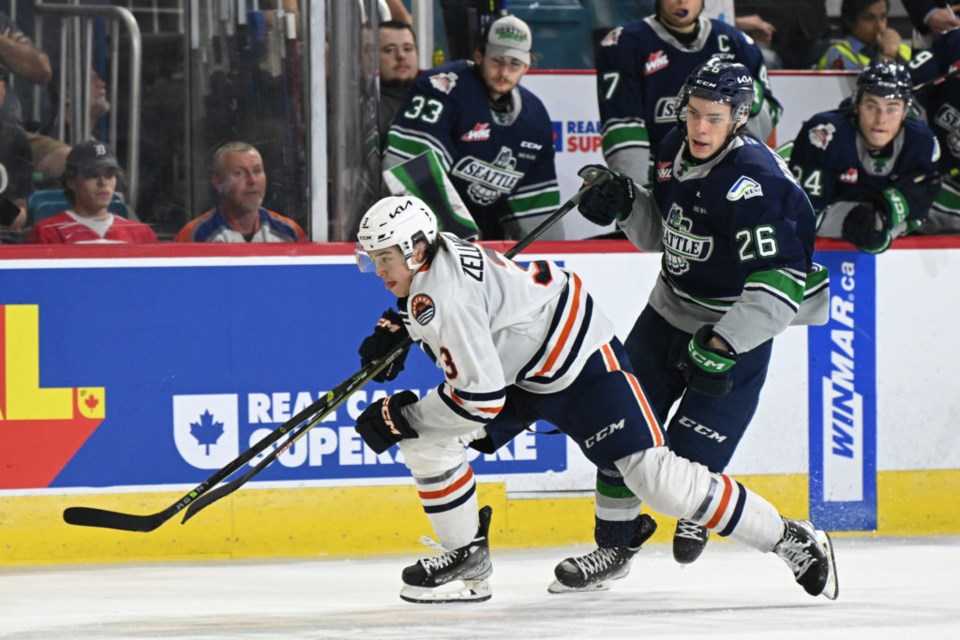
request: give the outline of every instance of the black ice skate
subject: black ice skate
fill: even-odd
[[[442,603],[468,601],[476,602],[489,600],[492,594],[487,580],[492,573],[492,565],[489,552],[488,533],[492,512],[492,507],[484,506],[479,512],[479,525],[476,537],[467,545],[435,557],[421,559],[414,564],[405,568],[402,573],[403,587],[400,594],[402,600],[417,603]]]
[[[773,550],[792,570],[797,582],[812,596],[822,595],[834,601],[838,595],[838,582],[832,542],[826,532],[815,529],[810,522],[784,519],[784,534]]]
[[[681,564],[690,564],[697,560],[706,546],[709,536],[709,530],[691,521],[680,519],[677,524],[673,539],[673,554],[675,561]]]
[[[560,593],[608,590],[610,582],[624,578],[629,572],[632,558],[640,549],[642,544],[652,536],[657,527],[656,522],[648,514],[643,514],[638,519],[637,528],[633,538],[628,546],[605,548],[598,548],[585,555],[567,558],[557,565],[555,569],[556,580],[548,586],[549,593]]]

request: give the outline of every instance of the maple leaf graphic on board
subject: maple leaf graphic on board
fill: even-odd
[[[191,435],[196,439],[198,444],[206,447],[205,451],[205,455],[210,455],[210,446],[215,445],[224,432],[224,424],[215,420],[213,414],[206,410],[201,414],[199,422],[190,422],[190,429]]]
[[[94,394],[90,394],[85,398],[84,402],[87,407],[92,410],[98,406],[100,402],[98,398]]]

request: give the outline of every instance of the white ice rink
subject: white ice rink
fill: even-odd
[[[241,561],[193,564],[120,565],[0,569],[0,638],[35,639],[189,639],[438,638],[662,638],[851,640],[960,639],[960,538],[875,539],[843,538],[835,540],[841,594],[837,602],[806,596],[780,560],[731,543],[711,544],[698,563],[683,568],[673,562],[668,544],[643,549],[630,575],[606,593],[551,595],[546,592],[556,560],[587,547],[523,551],[494,551],[493,599],[485,603],[446,605],[412,605],[398,599],[400,571],[411,558],[399,557],[357,560],[258,562]]]

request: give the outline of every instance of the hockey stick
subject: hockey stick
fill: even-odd
[[[912,93],[915,94],[919,93],[931,88],[960,73],[960,65],[952,66],[945,74],[918,84],[912,87]]]
[[[183,518],[182,523],[186,522],[204,508],[235,491],[273,462],[327,415],[345,401],[349,393],[330,401],[333,402],[322,414],[318,414],[300,428],[291,434],[286,442],[269,453],[252,468],[240,477],[210,491],[192,502]],[[527,235],[504,253],[505,257],[512,258],[517,255],[577,205],[586,191],[607,181],[612,176],[609,172],[594,168],[588,168],[585,176],[585,185],[570,199]],[[380,363],[385,366],[391,362],[404,350],[413,343],[409,337],[387,354]],[[368,375],[356,388],[365,384],[377,373],[375,372]],[[385,367],[377,367],[377,372]]]
[[[225,485],[210,498],[185,515],[184,522],[206,506],[236,490],[268,465],[345,400],[349,395],[363,386],[398,357],[413,341],[408,337],[380,360],[369,364],[283,424],[242,454],[195,487],[176,502],[165,509],[154,514],[140,515],[88,507],[70,507],[64,510],[63,517],[68,524],[142,532],[152,531],[209,492],[219,483],[225,480],[286,435],[288,439],[282,446],[271,451],[255,467],[233,482]],[[505,253],[508,258],[515,256],[577,205],[586,191],[608,180],[611,174],[598,168],[585,176],[585,184],[579,191],[524,238]]]

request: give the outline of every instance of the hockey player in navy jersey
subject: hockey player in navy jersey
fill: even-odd
[[[815,217],[808,199],[778,155],[751,136],[742,135],[754,97],[754,83],[747,67],[734,63],[709,61],[690,74],[677,99],[677,125],[664,138],[658,152],[656,177],[651,192],[635,186],[629,177],[620,175],[584,196],[579,211],[596,224],[616,223],[640,250],[663,252],[661,274],[624,345],[632,366],[659,420],[666,423],[672,408],[677,405],[668,430],[672,450],[719,473],[726,468],[756,409],[772,351],[773,338],[791,325],[825,323],[829,291],[827,270],[813,262]],[[620,470],[608,467],[599,471],[596,488],[596,551],[560,562],[551,592],[604,589],[611,580],[625,577],[637,548],[635,537],[644,527],[640,498],[631,494]],[[681,516],[673,540],[674,558],[681,563],[694,562],[706,545],[710,525],[696,517]]]
[[[858,75],[856,91],[851,105],[817,114],[804,123],[793,144],[790,160],[792,171],[810,199],[818,216],[817,236],[843,238],[864,252],[879,253],[887,250],[893,238],[913,232],[925,221],[939,186],[937,178],[940,149],[934,133],[921,120],[907,116],[913,99],[911,77],[900,63],[882,60],[869,65]]]
[[[940,170],[944,178],[939,191],[929,211],[928,219],[915,232],[921,235],[960,234],[960,178],[951,174],[960,168],[960,78],[955,74],[960,63],[960,28],[937,35],[930,50],[918,52],[908,65],[912,80],[917,84],[937,83],[926,91],[920,92],[918,99],[926,116],[926,121],[937,137],[941,149]],[[939,82],[948,72],[954,75]]]
[[[602,40],[597,55],[597,91],[602,128],[601,133],[603,154],[606,162],[612,169],[629,176],[639,184],[647,184],[651,177],[650,158],[656,154],[663,137],[675,126],[676,117],[674,99],[691,72],[711,58],[741,63],[748,68],[755,84],[755,101],[751,106],[747,130],[763,142],[770,138],[782,109],[772,94],[761,52],[751,38],[727,23],[702,17],[703,0],[657,0],[655,15],[614,29]]]
[[[415,194],[440,212],[443,229],[467,238],[479,235],[484,239],[517,239],[534,228],[560,204],[554,159],[553,127],[546,109],[537,97],[519,84],[530,65],[532,37],[528,26],[513,15],[494,20],[472,61],[460,60],[422,73],[400,108],[388,132],[384,156],[384,178],[391,194]]]
[[[413,602],[480,601],[492,596],[488,579],[493,569],[489,551],[490,506],[478,509],[475,478],[467,458],[465,444],[515,434],[538,419],[549,420],[575,441],[591,463],[616,469],[627,486],[660,513],[693,520],[731,538],[783,558],[807,593],[836,599],[838,586],[830,538],[807,522],[783,519],[772,505],[731,478],[683,458],[667,447],[662,425],[633,373],[613,326],[595,304],[578,276],[547,260],[537,260],[524,268],[498,252],[438,231],[436,219],[425,203],[411,196],[381,199],[363,217],[358,235],[358,263],[369,265],[398,299],[400,324],[395,332],[383,330],[393,321],[380,322],[373,335],[382,353],[367,349],[366,356],[378,359],[391,351],[389,336],[402,341],[408,336],[433,358],[445,379],[421,398],[408,390],[371,402],[357,418],[356,429],[366,444],[379,455],[396,443],[415,482],[422,505],[444,552],[418,561],[403,570],[401,598]],[[779,305],[791,309],[801,301],[806,264],[801,245],[784,238],[782,249],[797,267],[758,281],[778,291]],[[768,246],[787,223],[760,215],[746,227]],[[757,339],[757,330],[722,331],[736,349]],[[772,309],[771,321],[784,321],[788,312]],[[704,347],[705,358],[719,363],[717,354]]]

